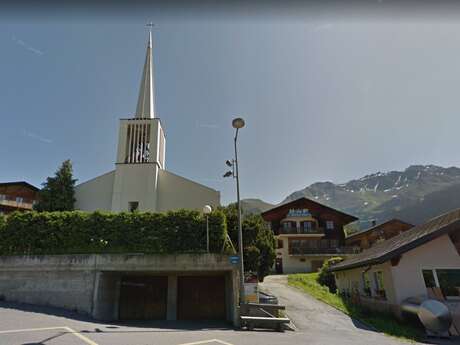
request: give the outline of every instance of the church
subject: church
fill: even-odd
[[[165,167],[166,143],[166,138],[160,119],[156,116],[155,107],[152,48],[152,35],[150,31],[147,47],[146,57],[141,80],[139,95],[136,111],[133,117],[120,120],[118,143],[118,149],[116,158],[115,169],[76,186],[75,193],[76,200],[75,209],[87,211],[103,210],[116,212],[123,211],[138,211],[161,212],[180,209],[192,209],[201,210],[206,204],[214,208],[220,205],[220,193],[213,189],[167,171]]]

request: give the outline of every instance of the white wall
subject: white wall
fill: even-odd
[[[361,267],[337,272],[334,273],[336,280],[336,284],[340,292],[346,291],[350,293],[357,289],[359,290],[360,294],[364,294],[364,286],[362,277],[363,273],[369,267]],[[374,272],[382,271],[383,276],[383,283],[388,303],[395,303],[395,294],[393,272],[392,274],[391,263],[387,262],[379,265],[373,265],[367,272],[370,282],[371,289],[374,289]]]
[[[399,304],[409,297],[420,296],[427,297],[427,292],[422,273],[422,269],[460,268],[460,257],[455,248],[448,235],[444,235],[412,250],[403,254],[399,262],[396,266],[392,266],[389,261],[383,264],[372,266],[369,272],[372,282],[372,272],[382,270],[383,272],[384,284],[388,302],[394,304]],[[361,267],[335,273],[337,286],[339,290],[350,289],[357,284],[361,287],[362,283],[361,274],[367,267]]]
[[[110,211],[112,206],[112,195],[115,171],[112,171],[83,183],[75,187],[75,196],[76,200],[75,207],[78,210],[88,211],[103,210]]]
[[[403,255],[398,265],[392,268],[394,283],[396,294],[396,303],[400,303],[408,297],[417,296],[426,296],[427,294],[425,285],[422,274],[422,269],[460,268],[460,257],[448,235],[444,235],[412,250]]]
[[[179,176],[165,170],[159,170],[158,204],[158,211],[162,212],[164,211],[182,209],[180,208],[201,210],[204,205],[209,205],[215,208],[220,205],[220,192],[182,177]]]
[[[157,195],[158,173],[159,169],[156,163],[144,163],[142,164],[117,164],[115,173],[112,203],[112,211],[116,212],[129,210],[129,202],[139,202],[139,211],[146,211],[157,212]]]

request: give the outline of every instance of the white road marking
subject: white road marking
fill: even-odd
[[[0,334],[10,334],[14,333],[33,332],[41,331],[56,330],[64,330],[71,334],[72,334],[89,345],[98,345],[97,343],[91,340],[74,330],[69,327],[63,326],[59,327],[37,328],[24,329],[8,330],[4,331],[0,331]]]
[[[0,334],[14,333],[29,332],[40,331],[53,330],[62,329],[66,327],[50,327],[48,328],[36,328],[24,329],[8,330],[4,331],[0,331]]]
[[[233,344],[217,339],[209,339],[211,340],[206,340],[194,342],[188,343],[178,344],[181,345],[193,345],[206,344],[210,343],[215,342],[225,345],[233,345]]]
[[[85,342],[89,345],[98,345],[97,343],[93,341],[86,337],[74,330],[69,327],[62,327],[67,330],[77,337],[84,341]]]

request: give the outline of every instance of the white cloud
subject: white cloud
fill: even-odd
[[[23,135],[26,137],[39,141],[43,143],[49,144],[53,143],[53,140],[43,137],[35,133],[25,130],[23,130]]]
[[[12,38],[13,41],[18,45],[23,47],[27,50],[35,54],[40,56],[44,55],[44,52],[36,48],[35,48],[24,41],[20,39],[13,35]]]

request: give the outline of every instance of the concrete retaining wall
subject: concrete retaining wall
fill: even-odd
[[[106,320],[116,320],[118,316],[118,300],[122,275],[134,273],[167,275],[170,283],[168,290],[168,319],[172,320],[176,319],[177,289],[177,277],[181,275],[224,274],[226,278],[226,291],[227,319],[233,323],[237,321],[236,301],[238,301],[238,285],[237,266],[231,264],[227,255],[205,254],[158,255],[130,254],[106,254],[104,255],[67,255],[45,256],[0,256],[0,297],[10,301],[58,307],[90,315],[97,319]]]

